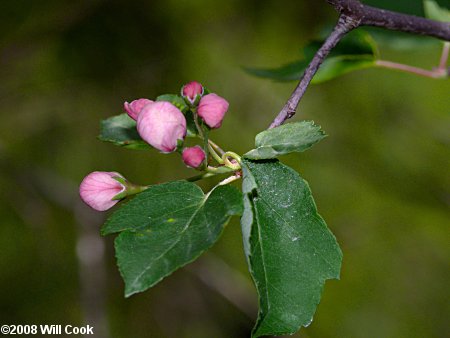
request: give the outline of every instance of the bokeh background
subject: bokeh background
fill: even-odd
[[[78,184],[87,173],[96,170],[118,171],[134,182],[151,184],[191,176],[177,155],[162,155],[154,151],[130,151],[96,141],[100,120],[121,112],[123,101],[178,92],[183,83],[196,79],[230,101],[230,110],[222,128],[214,133],[214,139],[228,149],[241,153],[251,148],[256,133],[266,128],[292,91],[296,83],[277,83],[252,77],[243,71],[242,66],[276,66],[298,59],[300,47],[335,22],[337,14],[323,1],[263,0],[231,0],[223,1],[189,0],[119,1],[20,0],[0,2],[0,324],[92,324],[96,337],[233,338],[248,337],[256,316],[257,298],[245,266],[238,218],[231,221],[219,243],[198,261],[174,273],[154,288],[125,300],[122,282],[114,261],[113,236],[102,238],[98,231],[106,215],[89,210],[78,198]],[[449,222],[450,186],[449,167],[450,81],[428,79],[386,70],[372,69],[356,72],[324,84],[310,87],[295,119],[314,119],[330,136],[310,151],[282,158],[310,182],[319,210],[341,244],[345,257],[340,281],[328,281],[313,323],[294,337],[435,337],[449,336]],[[432,38],[411,38],[405,34],[375,32],[383,58],[432,69],[438,63],[441,44]],[[422,15],[421,1],[373,1],[366,3]],[[208,180],[201,185],[206,188],[214,183]]]

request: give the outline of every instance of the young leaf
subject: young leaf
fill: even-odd
[[[273,80],[282,82],[287,81],[298,81],[302,75],[309,63],[310,59],[302,59],[291,63],[285,64],[279,67],[273,68],[258,68],[246,67],[245,70],[250,74],[259,77]]]
[[[251,336],[255,338],[266,335],[278,335],[293,334],[302,326],[308,326],[311,322],[320,298],[325,280],[339,277],[342,258],[342,253],[334,237],[318,213],[308,185],[294,170],[282,164],[276,160],[259,162],[242,160],[244,179],[243,185],[244,199],[244,212],[241,222],[244,241],[244,247],[250,271],[259,295],[259,316]]]
[[[361,31],[354,31],[346,36],[331,52],[322,65],[313,79],[311,83],[321,83],[345,74],[352,71],[374,66],[374,63],[378,53],[376,44],[368,33]],[[291,81],[299,79],[317,51],[324,41],[312,41],[303,48],[304,59],[273,69],[268,69],[246,68],[248,72],[256,76],[267,78],[278,81]]]
[[[103,235],[121,231],[115,242],[116,255],[119,269],[125,282],[125,293],[127,297],[133,294],[148,289],[179,268],[196,259],[216,242],[220,236],[225,225],[231,216],[242,214],[242,194],[236,189],[229,186],[220,186],[205,195],[199,187],[193,183],[182,181],[177,181],[153,186],[141,193],[114,213],[107,221],[101,230]]]
[[[278,127],[261,132],[256,136],[255,143],[256,149],[254,149],[244,155],[247,158],[256,160],[263,159],[270,159],[293,152],[302,152],[308,149],[321,140],[327,135],[322,131],[320,126],[315,125],[313,121],[302,121],[298,122],[288,123]]]
[[[424,3],[424,7],[425,15],[427,18],[439,21],[446,22],[450,22],[450,10],[446,8],[439,6],[435,1],[431,0],[424,0],[423,5]]]
[[[163,94],[165,95],[161,95],[156,98],[156,101],[166,101],[171,103],[174,105],[184,113],[188,111],[190,109],[189,108],[182,97],[179,96],[174,94]]]
[[[107,119],[102,121],[100,127],[100,134],[98,138],[103,141],[110,142],[116,145],[132,149],[149,149],[150,147],[146,142],[142,140],[137,131],[136,126],[136,122],[126,114],[122,114]]]
[[[328,81],[356,70],[360,70],[373,67],[375,64],[375,57],[368,55],[360,55],[356,56],[346,55],[338,56],[325,59],[321,67],[311,82],[314,84],[322,83]],[[299,76],[297,80],[300,78]]]

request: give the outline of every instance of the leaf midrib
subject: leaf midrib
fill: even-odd
[[[180,241],[182,236],[189,227],[195,217],[198,213],[203,207],[210,194],[212,191],[211,192],[205,195],[200,202],[198,209],[197,209],[189,219],[182,231],[180,233],[177,239],[171,246],[155,259],[136,277],[131,286],[131,288],[135,288],[136,284],[140,279],[153,265],[153,264],[159,260],[177,245]]]
[[[108,231],[106,232],[102,230],[102,234],[105,235],[114,233],[127,231],[134,230],[140,230],[149,226],[149,223],[145,223],[145,225],[142,225],[137,227],[127,226],[129,227],[124,227],[117,229],[110,230],[106,227],[105,227]],[[204,197],[200,198],[195,204],[189,205],[188,207],[184,207],[175,211],[171,211],[170,213],[174,213],[176,213],[195,206],[199,203],[201,203],[201,202]],[[151,198],[152,199],[159,196],[173,194],[180,195],[180,193],[176,192],[163,192],[161,193],[152,195]],[[156,218],[149,221],[151,223],[164,217],[168,215],[169,213],[166,213],[166,214],[156,217]],[[135,214],[131,212],[127,213],[123,213],[120,217],[127,218],[126,216],[132,216]],[[185,191],[184,195],[190,195],[188,196],[198,197],[195,195],[191,194]]]

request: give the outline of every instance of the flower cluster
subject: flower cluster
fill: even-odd
[[[179,141],[183,141],[186,135],[186,118],[179,108],[170,102],[164,101],[155,102],[148,99],[143,98],[132,101],[131,103],[125,102],[124,107],[129,116],[137,121],[137,129],[142,139],[157,149],[164,153],[169,153],[175,151],[178,147]],[[189,106],[203,121],[210,128],[219,128],[228,109],[229,105],[226,100],[214,93],[205,94],[205,89],[200,83],[193,81],[183,86],[181,90],[181,95]],[[196,152],[191,152],[197,156]]]
[[[143,97],[124,104],[124,109],[130,118],[136,121],[136,129],[142,139],[153,147],[164,153],[179,152],[185,165],[211,175],[229,172],[235,172],[240,169],[239,156],[231,152],[225,152],[207,137],[209,130],[219,128],[229,107],[229,103],[225,99],[214,93],[210,93],[202,84],[194,81],[186,84],[181,88],[181,96],[170,95],[166,97],[176,97],[183,105],[183,109],[178,101],[151,100]],[[130,183],[120,174],[113,172],[97,172],[92,173],[85,177],[80,186],[80,196],[86,204],[99,211],[103,211],[110,208],[123,198],[146,189],[146,186],[137,186]],[[195,131],[191,134],[200,139],[202,145],[185,146],[188,125],[195,125]],[[218,167],[210,166],[209,155],[218,163]]]

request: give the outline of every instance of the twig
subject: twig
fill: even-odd
[[[446,41],[450,41],[450,23],[436,21],[420,17],[395,12],[369,6],[363,4],[357,0],[327,0],[341,15],[344,14],[355,19],[360,21],[360,26],[372,26],[419,35],[425,35],[435,37]]]
[[[375,64],[380,67],[385,68],[397,70],[417,75],[435,79],[440,78],[446,78],[446,72],[439,69],[429,70],[424,69],[394,62],[382,60],[376,60]]]
[[[353,29],[362,26],[373,26],[420,35],[425,35],[438,38],[446,41],[450,41],[450,23],[441,22],[411,15],[398,13],[365,5],[357,0],[327,0],[340,14],[339,20],[333,31],[322,46],[315,55],[302,76],[299,83],[283,108],[273,121],[269,128],[273,128],[279,126],[295,114],[297,107],[312,79],[318,69],[330,52],[345,35]],[[450,48],[447,43],[440,62],[439,72],[430,72],[423,70],[416,69],[413,67],[395,65],[395,68],[425,76],[434,77],[439,73],[437,77],[441,77],[447,60]],[[382,65],[388,67],[388,65],[382,63]]]
[[[345,15],[341,15],[337,24],[332,32],[321,47],[317,52],[306,69],[299,83],[289,99],[281,111],[271,124],[269,128],[273,128],[281,125],[295,114],[297,107],[312,79],[323,62],[330,52],[345,35],[360,23]]]

